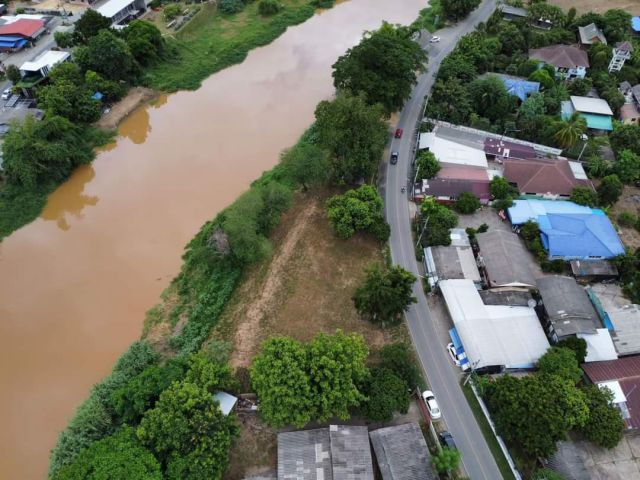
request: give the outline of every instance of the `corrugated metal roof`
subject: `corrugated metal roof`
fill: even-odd
[[[617,351],[620,355],[628,355],[640,353],[640,305],[629,305],[615,310],[611,309],[606,312],[613,329],[611,335]]]
[[[507,230],[492,228],[486,232],[477,234],[476,238],[489,280],[490,285],[494,287],[519,285],[524,286],[535,286],[535,279],[526,261],[515,261],[529,254],[517,234]]]
[[[40,33],[40,31],[44,29],[45,21],[34,19],[19,19],[17,21],[0,26],[0,36],[9,36],[18,35],[30,38]]]
[[[584,113],[590,113],[602,115],[614,115],[608,103],[604,99],[581,96],[571,96],[570,99],[576,111]]]
[[[383,480],[436,480],[437,478],[430,465],[430,455],[422,432],[415,422],[402,425],[389,427],[380,429],[370,432],[370,436]]]
[[[331,445],[331,449],[333,476],[333,480],[374,480],[373,467],[367,426],[330,425],[329,429]]]
[[[618,356],[609,331],[605,328],[598,328],[595,334],[586,334],[578,333],[576,336],[585,340],[587,347],[587,355],[584,362],[589,362],[615,360]]]
[[[592,382],[597,383],[614,380],[640,379],[640,357],[627,357],[609,361],[587,363],[582,365],[583,369]]]
[[[333,480],[331,460],[331,442],[328,428],[311,430],[288,432],[278,434],[278,480]]]

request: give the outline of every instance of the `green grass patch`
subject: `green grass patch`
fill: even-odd
[[[309,0],[282,0],[283,9],[275,15],[264,17],[258,13],[258,1],[249,3],[243,11],[233,15],[226,15],[219,13],[214,5],[206,4],[191,21],[173,36],[166,37],[171,51],[164,60],[148,68],[145,73],[145,83],[154,88],[165,91],[175,91],[181,89],[197,89],[203,80],[212,74],[229,66],[242,62],[250,50],[268,44],[283,33],[290,26],[302,23],[312,16],[315,11]]]
[[[440,0],[429,0],[429,7],[421,10],[418,17],[411,26],[427,30],[432,33],[444,26],[445,22],[443,10]]]
[[[498,442],[469,384],[461,386],[467,401],[472,411],[486,440],[494,458],[502,475],[503,479],[508,480],[516,480]]]

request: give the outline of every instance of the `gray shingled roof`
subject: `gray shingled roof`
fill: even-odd
[[[389,427],[380,429],[370,432],[370,436],[383,480],[436,480],[437,478],[430,466],[430,455],[423,435],[417,423],[409,423],[402,425]]]
[[[578,285],[574,278],[562,276],[549,276],[537,279],[536,283],[548,316],[558,337],[583,333],[596,333],[596,329],[602,326],[596,311],[583,288]]]
[[[591,44],[595,43],[596,38],[600,43],[607,44],[606,38],[601,30],[593,23],[583,27],[578,27],[581,43],[586,44]]]

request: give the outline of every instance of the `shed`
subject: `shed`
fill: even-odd
[[[479,293],[485,305],[496,305],[519,306],[526,306],[530,307],[535,306],[536,303],[529,291],[522,291],[509,289],[493,288],[492,289],[480,290]]]
[[[214,394],[215,401],[216,400],[219,402],[221,411],[225,416],[230,414],[233,409],[238,401],[237,397],[236,397],[225,392],[218,392]]]
[[[430,465],[430,454],[425,440],[421,430],[417,423],[408,423],[401,425],[388,427],[375,430],[369,433],[378,464],[383,480],[436,480],[437,478]]]
[[[601,325],[598,315],[584,289],[577,284],[573,278],[562,276],[548,276],[537,279],[536,283],[549,321],[553,329],[555,336],[559,339],[579,333],[590,334],[596,334]]]
[[[594,22],[588,25],[578,27],[580,40],[581,44],[586,45],[590,45],[598,43],[607,44],[607,41],[602,30],[597,27]]]
[[[570,263],[571,269],[573,274],[579,282],[583,281],[584,282],[599,280],[615,279],[618,275],[618,270],[612,263],[606,260],[572,260]]]
[[[529,254],[518,235],[508,230],[493,228],[486,232],[477,234],[476,238],[480,249],[479,260],[484,267],[489,287],[531,287],[535,285],[535,279],[526,262],[521,259]]]
[[[640,305],[631,304],[620,308],[614,309],[607,309],[605,322],[611,330],[610,332],[616,350],[620,356],[631,355],[640,353]]]

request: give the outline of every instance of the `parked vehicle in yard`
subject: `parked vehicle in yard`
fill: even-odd
[[[395,130],[395,138],[401,138],[403,133],[403,129],[399,128]]]
[[[455,365],[459,367],[464,371],[470,370],[470,366],[465,353],[458,353],[453,343],[448,343],[446,349]]]
[[[12,94],[12,88],[6,88],[2,93],[1,98],[2,100],[6,100],[10,98]]]
[[[441,40],[439,36],[432,36],[430,40],[430,43],[437,43],[441,41],[439,40]]]
[[[450,432],[446,431],[444,431],[440,433],[440,441],[443,446],[455,450],[457,450],[457,446]]]
[[[422,393],[422,397],[426,405],[432,420],[436,420],[441,418],[442,414],[436,399],[432,391],[427,390]]]
[[[395,152],[395,151],[391,153],[390,162],[390,163],[394,165],[397,164],[398,158],[398,152]]]

